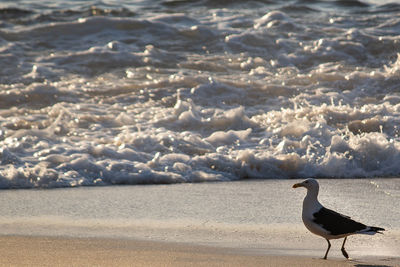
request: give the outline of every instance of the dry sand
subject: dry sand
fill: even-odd
[[[114,239],[80,238],[48,237],[2,236],[0,239],[0,266],[7,266],[359,266],[367,267],[372,266],[400,266],[400,258],[380,258],[360,260],[355,261],[336,258],[326,260],[310,257],[273,255],[256,253],[239,249],[218,248],[184,244]]]

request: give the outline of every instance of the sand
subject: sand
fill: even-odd
[[[219,248],[189,244],[170,243],[132,240],[128,239],[79,238],[49,237],[8,236],[1,236],[0,241],[0,266],[7,266],[329,266],[400,266],[400,258],[368,258],[356,261],[337,258],[325,260],[316,257],[269,255],[268,252],[260,254],[240,249],[226,248]]]
[[[0,196],[0,256],[0,266],[355,266],[359,267],[376,266],[400,266],[400,210],[393,208],[400,199],[399,179],[346,179],[342,180],[324,179],[320,200],[329,207],[353,216],[356,220],[386,228],[385,234],[371,236],[361,235],[351,236],[345,245],[352,261],[345,260],[340,252],[341,240],[332,240],[332,247],[327,261],[322,260],[326,247],[326,240],[308,232],[301,220],[301,203],[306,191],[291,189],[294,180],[272,180],[217,183],[139,186],[86,187],[70,189],[38,190],[4,190]]]

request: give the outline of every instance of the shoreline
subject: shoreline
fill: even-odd
[[[400,236],[399,211],[390,207],[399,200],[400,192],[397,180],[387,179],[377,181],[351,179],[343,181],[325,180],[321,189],[321,201],[328,206],[367,224],[380,226],[387,229],[384,235],[367,236],[357,235],[348,240],[347,249],[354,261],[347,261],[340,253],[341,240],[333,240],[328,262],[321,259],[326,249],[326,241],[308,232],[301,221],[301,202],[306,192],[290,189],[295,180],[272,180],[230,183],[196,184],[182,184],[163,186],[92,187],[68,189],[33,191],[29,190],[3,191],[0,197],[0,207],[3,211],[0,217],[1,234],[0,238],[1,266],[94,266],[289,266],[387,266],[400,266]]]
[[[22,266],[26,265],[33,266],[148,266],[322,266],[371,266],[400,266],[400,257],[371,257],[349,260],[333,257],[324,260],[316,257],[272,254],[267,251],[263,253],[250,249],[224,248],[192,244],[125,239],[60,237],[32,236],[0,236],[0,266]]]

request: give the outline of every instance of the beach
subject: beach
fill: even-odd
[[[341,240],[332,240],[332,247],[327,261],[321,260],[326,248],[326,240],[308,232],[301,222],[301,207],[305,191],[292,189],[291,185],[299,180],[263,180],[193,184],[100,187],[83,187],[72,189],[38,190],[6,190],[0,196],[0,207],[3,211],[0,216],[2,265],[19,265],[36,263],[64,266],[72,263],[77,266],[89,265],[154,266],[317,266],[323,263],[327,266],[349,266],[366,265],[399,266],[400,244],[399,210],[391,209],[400,197],[398,179],[342,179],[322,179],[320,200],[327,206],[349,215],[362,222],[387,228],[384,235],[367,236],[361,235],[349,237],[346,247],[352,260],[346,261],[340,253]]]
[[[256,266],[326,266],[331,267],[338,266],[400,266],[400,258],[379,258],[356,260],[348,260],[337,258],[326,260],[314,257],[273,255],[265,254],[258,254],[237,249],[217,248],[184,244],[155,242],[131,240],[66,238],[48,237],[38,237],[4,236],[0,238],[1,266]]]
[[[2,0],[0,7],[0,265],[97,266],[269,266],[398,266],[400,254],[400,64],[400,3],[374,0],[333,1],[263,0],[258,1],[192,0],[143,0],[69,1]],[[346,261],[340,252],[341,240],[333,240],[328,260],[321,261],[327,247],[326,240],[307,231],[302,222],[302,201],[306,193],[303,189],[294,190],[291,185],[307,178],[317,178],[320,183],[320,200],[323,205],[368,225],[386,228],[385,234],[349,236],[345,246],[352,260]]]

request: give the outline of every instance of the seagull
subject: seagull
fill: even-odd
[[[306,227],[309,231],[326,239],[329,244],[323,259],[326,259],[331,246],[330,240],[335,239],[344,238],[344,239],[341,249],[343,256],[347,259],[349,259],[349,255],[346,251],[344,246],[348,236],[356,234],[364,234],[373,235],[385,230],[383,228],[371,226],[367,226],[359,222],[352,220],[349,216],[343,215],[332,210],[328,209],[321,205],[318,199],[319,185],[316,179],[309,178],[300,183],[293,184],[293,188],[304,187],[307,189],[307,194],[303,202],[302,219]]]

